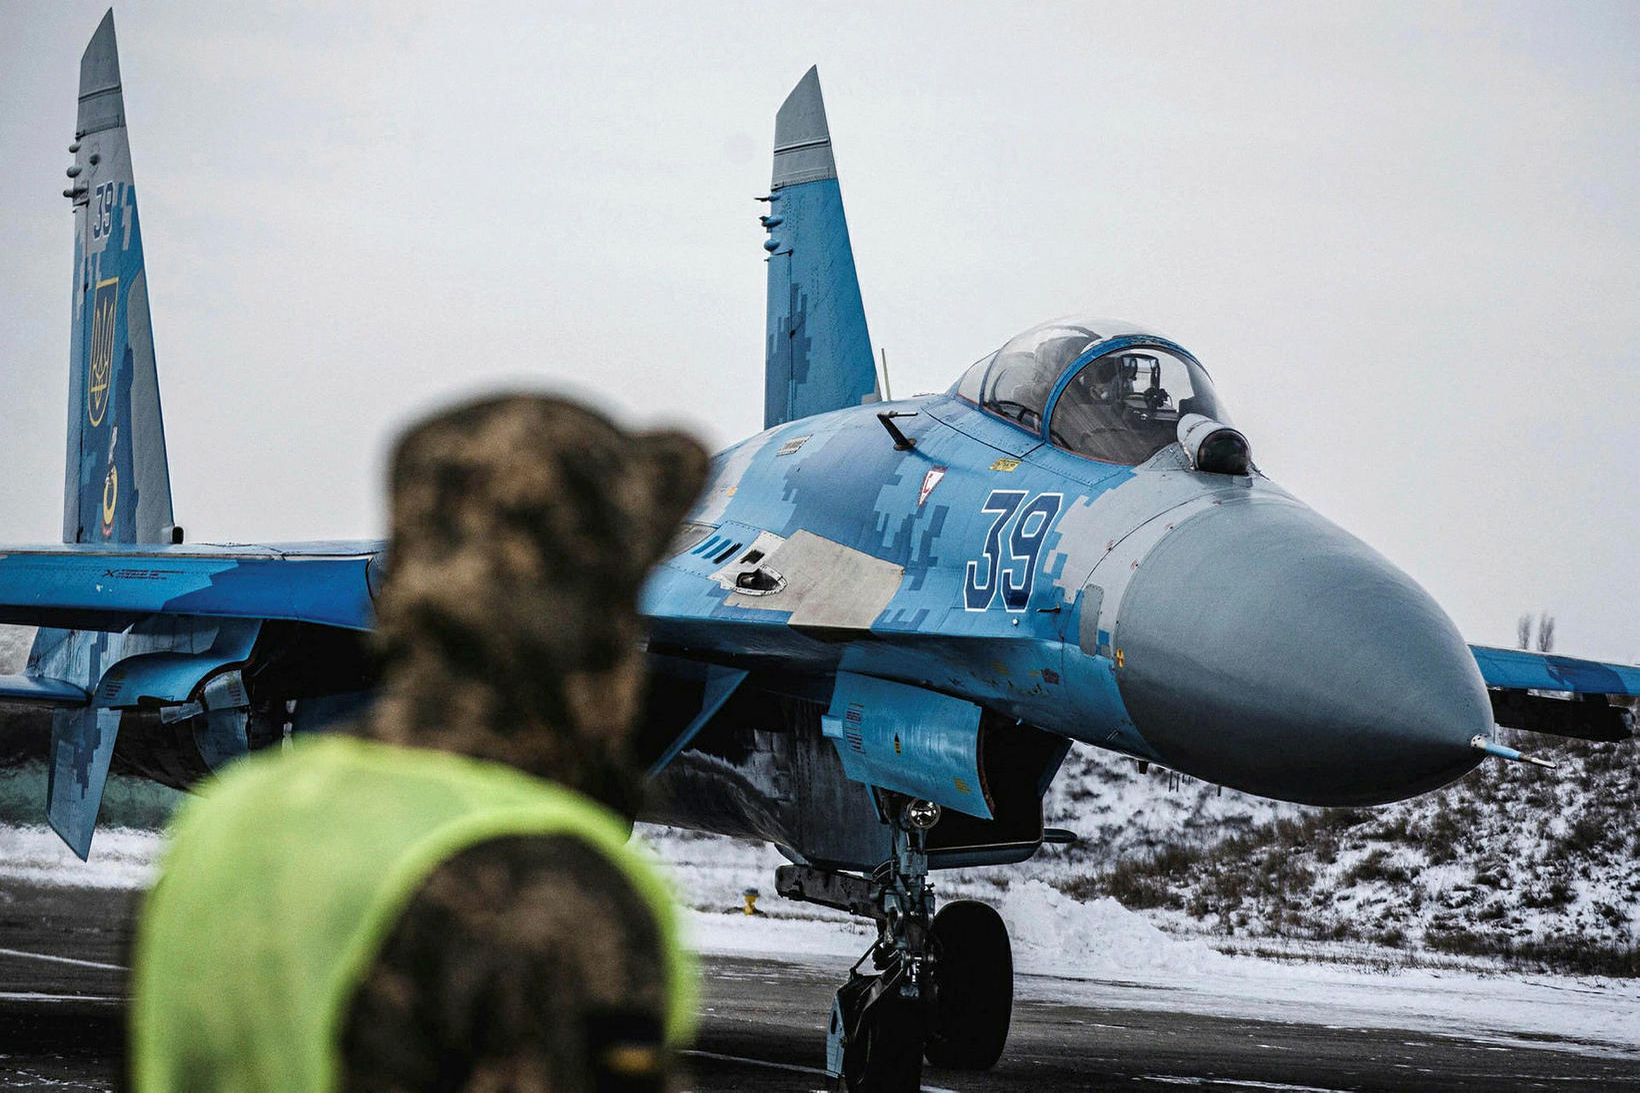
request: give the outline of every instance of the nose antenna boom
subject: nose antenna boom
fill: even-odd
[[[1471,747],[1490,756],[1508,761],[1525,763],[1552,770],[1557,768],[1554,763],[1543,759],[1526,755],[1515,749],[1504,746],[1477,734],[1470,741]]]

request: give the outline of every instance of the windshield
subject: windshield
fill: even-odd
[[[1065,450],[1099,460],[1125,464],[1139,464],[1176,439],[1179,418],[1194,413],[1225,421],[1205,371],[1192,360],[1160,348],[1140,345],[1114,351],[1089,362],[1071,380],[1054,405],[1049,433],[1052,444]]]
[[[987,375],[980,403],[986,409],[1015,421],[1034,431],[1040,431],[1043,414],[1047,400],[1064,369],[1081,353],[1099,341],[1099,336],[1089,329],[1073,325],[1048,324],[1019,335],[999,350]]]
[[[1175,440],[1178,421],[1183,415],[1197,413],[1229,424],[1204,369],[1186,353],[1158,334],[1108,319],[1069,317],[1034,326],[971,366],[955,386],[954,394],[1041,436],[1044,414],[1052,414],[1047,435],[1052,444],[1068,452],[1107,462],[1138,465]],[[1065,382],[1064,378],[1084,354],[1125,342],[1080,367]],[[1066,385],[1050,409],[1048,402],[1062,380]]]

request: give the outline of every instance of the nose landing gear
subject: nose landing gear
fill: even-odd
[[[848,982],[837,991],[828,1028],[827,1067],[841,1089],[857,1093],[897,1093],[919,1089],[924,1058],[933,1066],[981,1071],[994,1065],[1005,1047],[1011,1016],[1013,969],[1007,930],[995,910],[978,901],[956,900],[935,914],[933,890],[927,879],[926,831],[940,818],[937,805],[892,797],[893,856],[868,877],[794,864],[777,869],[776,886],[780,894],[873,918],[880,928],[876,942],[851,969]],[[869,958],[873,971],[860,971]]]

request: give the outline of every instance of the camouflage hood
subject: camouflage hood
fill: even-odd
[[[484,400],[443,412],[409,429],[395,450],[390,473],[392,533],[385,584],[379,597],[377,641],[384,665],[380,697],[364,723],[364,734],[386,742],[439,749],[509,764],[631,812],[636,777],[626,753],[644,684],[636,595],[704,481],[708,456],[695,441],[679,433],[626,433],[598,414],[559,399],[512,396]]]

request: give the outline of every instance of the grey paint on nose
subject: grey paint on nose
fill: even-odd
[[[1412,796],[1457,779],[1480,761],[1469,740],[1492,731],[1491,706],[1473,657],[1453,623],[1423,589],[1371,548],[1302,505],[1284,500],[1251,498],[1214,507],[1180,525],[1144,557],[1120,605],[1113,642],[1123,655],[1118,684],[1134,724],[1169,765],[1192,775],[1264,796],[1310,804],[1375,804]]]

